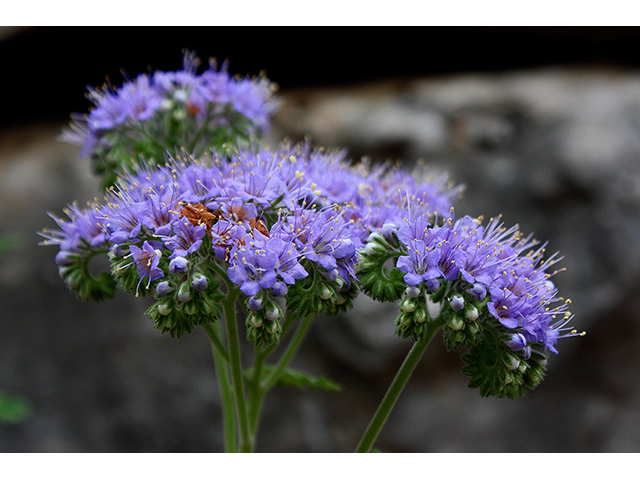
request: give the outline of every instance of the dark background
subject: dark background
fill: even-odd
[[[555,65],[609,65],[632,67],[640,65],[640,29],[629,27],[616,28],[574,27],[486,27],[377,29],[364,27],[339,29],[305,28],[236,28],[224,27],[194,28],[124,27],[120,28],[42,27],[16,30],[0,43],[0,58],[4,67],[0,80],[0,87],[11,96],[0,112],[0,121],[6,125],[66,117],[70,111],[85,112],[90,104],[83,96],[87,86],[103,85],[107,76],[118,87],[123,81],[121,70],[133,77],[149,69],[166,70],[178,69],[181,64],[183,47],[195,51],[201,59],[216,58],[219,62],[229,58],[231,73],[256,75],[262,70],[284,90],[300,87],[340,85],[406,76],[448,74],[466,72],[492,72]]]

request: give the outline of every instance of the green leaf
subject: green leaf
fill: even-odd
[[[278,383],[287,386],[292,386],[301,389],[320,389],[328,391],[333,391],[337,392],[342,390],[341,386],[331,380],[324,377],[315,377],[299,371],[288,368],[283,371],[278,380]],[[272,370],[268,366],[265,370]]]

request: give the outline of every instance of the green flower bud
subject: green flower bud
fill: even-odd
[[[464,328],[465,324],[464,320],[458,316],[454,315],[451,319],[449,323],[450,328],[455,331],[458,331]]]
[[[406,299],[401,302],[400,306],[401,310],[407,313],[408,313],[412,312],[416,310],[416,303],[409,299]]]
[[[468,320],[473,321],[474,321],[478,318],[479,314],[478,310],[474,305],[468,304],[465,309],[465,316]]]
[[[173,306],[171,302],[167,301],[158,305],[157,310],[160,315],[166,316],[170,314],[173,309]]]
[[[331,297],[333,293],[331,289],[325,285],[323,284],[320,289],[319,292],[319,297],[323,300],[327,300]]]

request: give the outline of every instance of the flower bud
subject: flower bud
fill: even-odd
[[[259,316],[255,314],[251,314],[247,317],[247,321],[252,327],[257,328],[261,327],[263,324],[262,317]]]
[[[404,312],[408,313],[413,312],[416,308],[416,304],[411,299],[407,298],[401,302],[400,307]]]
[[[450,328],[455,331],[458,331],[464,328],[465,324],[464,320],[458,316],[454,315],[451,319],[449,323]]]
[[[186,282],[181,284],[178,291],[177,298],[182,302],[188,302],[191,298],[190,287]]]
[[[62,250],[58,252],[55,258],[55,263],[59,266],[67,266],[73,264],[81,257],[77,254],[69,251],[64,251]]]
[[[483,300],[486,296],[486,288],[484,285],[476,283],[471,287],[468,291],[471,295],[473,299],[478,301]]]
[[[262,308],[263,304],[262,306],[263,301],[261,297],[255,296],[251,296],[247,301],[247,305],[250,310],[256,312],[254,311],[258,311]]]
[[[320,290],[319,293],[319,297],[323,300],[327,300],[331,297],[333,293],[331,289],[327,286],[326,285],[322,285]]]
[[[450,302],[450,305],[453,311],[458,311],[464,308],[464,298],[460,295],[454,295]]]
[[[437,279],[429,279],[431,280],[426,280],[425,283],[426,288],[429,293],[434,293],[438,291],[440,289],[441,285],[439,280]]]
[[[514,333],[510,335],[510,339],[504,342],[510,349],[512,351],[518,351],[522,350],[525,346],[527,342],[525,336],[520,333]]]
[[[208,283],[207,278],[203,275],[198,272],[193,275],[191,284],[193,288],[199,291],[204,291],[208,288]]]
[[[169,266],[169,271],[172,273],[181,273],[187,270],[188,266],[188,260],[181,256],[177,256],[170,261]]]
[[[367,255],[371,255],[380,254],[385,252],[385,248],[381,245],[375,242],[371,242],[367,243],[364,250]]]
[[[283,297],[288,293],[288,286],[283,282],[279,281],[272,287],[271,292],[274,296]]]
[[[280,319],[282,313],[280,309],[276,304],[272,302],[265,309],[265,317],[272,322],[276,322],[275,321]]]
[[[195,315],[198,311],[198,307],[195,302],[192,302],[185,304],[183,310],[187,315]]]
[[[393,234],[397,231],[397,227],[392,223],[387,222],[381,227],[380,232],[384,238],[389,240],[393,240]]]
[[[512,371],[518,369],[519,365],[520,367],[520,362],[515,356],[511,355],[506,355],[504,361],[508,369]]]
[[[424,323],[427,319],[427,313],[425,309],[421,307],[415,310],[414,317],[413,317],[415,322],[420,323]]]
[[[338,277],[339,273],[337,269],[333,269],[329,271],[322,271],[320,272],[323,278],[329,282],[334,282]]]
[[[157,305],[157,312],[161,315],[165,316],[170,314],[173,309],[173,306],[171,301],[168,300],[164,302]]]
[[[157,294],[161,296],[165,296],[172,292],[173,290],[173,286],[172,288],[168,281],[161,281],[163,282],[159,282],[156,286],[156,290]]]
[[[415,286],[408,286],[405,290],[405,294],[407,297],[414,298],[418,298],[420,295],[421,291],[419,287]]]
[[[465,309],[464,311],[465,315],[466,318],[471,321],[475,321],[479,316],[479,312],[476,307],[470,304],[468,304]]]

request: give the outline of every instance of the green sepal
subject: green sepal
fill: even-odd
[[[352,308],[353,302],[358,293],[358,288],[354,280],[350,283],[347,289],[344,281],[339,277],[333,282],[327,281],[320,273],[322,268],[317,263],[304,260],[302,264],[309,274],[306,278],[298,280],[294,284],[289,286],[287,296],[287,309],[295,313],[301,318],[305,317],[311,314],[333,316]]]
[[[499,398],[506,397],[512,399],[521,397],[525,394],[527,389],[533,389],[543,380],[546,370],[546,355],[542,352],[542,345],[534,345],[530,358],[525,360],[517,352],[513,352],[502,342],[493,335],[485,335],[481,341],[471,347],[468,353],[461,354],[461,358],[466,365],[462,368],[462,373],[470,378],[468,386],[472,388],[479,388],[481,397],[492,396]]]
[[[94,255],[102,252],[96,252],[85,256],[79,254],[73,263],[59,267],[59,274],[64,281],[66,286],[81,300],[100,302],[115,297],[116,282],[109,272],[100,272],[97,278],[92,275],[89,271],[89,262]]]
[[[404,274],[395,267],[396,258],[404,254],[400,245],[395,238],[390,240],[375,232],[369,237],[367,245],[360,250],[360,257],[356,271],[360,287],[364,294],[377,301],[384,302],[394,302],[400,299],[406,287],[403,278]],[[392,258],[394,263],[393,268],[389,269],[386,265]]]

